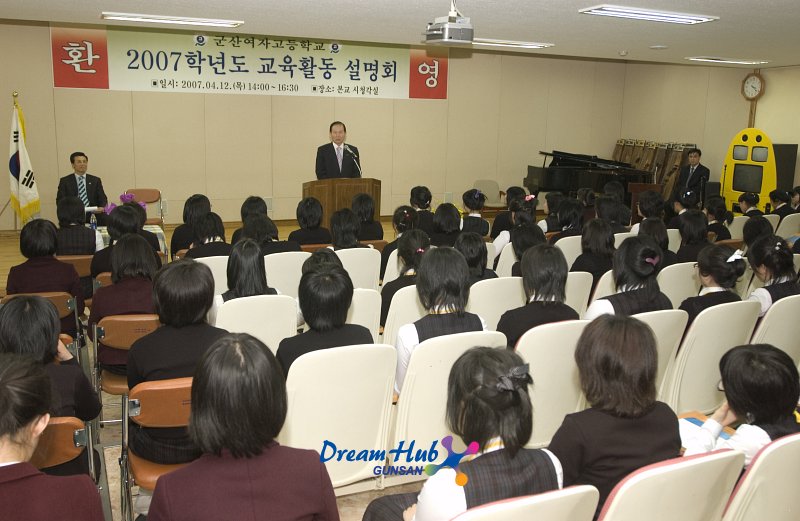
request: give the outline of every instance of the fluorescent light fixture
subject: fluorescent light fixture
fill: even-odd
[[[719,17],[686,13],[681,13],[664,11],[660,11],[638,8],[604,4],[579,10],[580,13],[587,14],[650,21],[681,24],[696,24],[718,20]]]
[[[242,25],[245,21],[217,19],[209,19],[185,17],[126,13],[110,12],[101,12],[101,19],[142,23],[174,24],[179,25],[202,26],[232,28]]]
[[[748,65],[761,65],[769,63],[769,61],[761,60],[753,60],[735,59],[707,56],[699,56],[697,57],[686,57],[685,59],[690,61],[723,64]]]
[[[552,43],[547,43],[531,42],[507,40],[482,38],[473,38],[473,45],[491,47],[503,47],[523,49],[536,49],[549,48],[555,45]]]

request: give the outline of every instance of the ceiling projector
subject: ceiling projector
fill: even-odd
[[[470,21],[470,18],[462,16],[455,6],[455,0],[451,0],[451,8],[448,16],[440,17],[435,18],[433,22],[429,22],[424,33],[426,44],[464,44],[468,45],[473,43],[473,27]]]

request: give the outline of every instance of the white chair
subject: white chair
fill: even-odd
[[[780,221],[780,216],[776,214],[765,214],[764,216],[770,223],[772,225],[773,231],[777,231]]]
[[[379,292],[371,289],[355,288],[351,304],[348,313],[346,323],[351,324],[357,324],[365,327],[370,330],[373,340],[377,342],[379,331],[379,327],[381,307],[381,296]]]
[[[737,281],[735,288],[736,293],[740,295],[744,299],[749,297],[748,291],[753,278],[754,278],[754,273],[749,263],[750,262],[746,262],[745,271],[743,275]]]
[[[206,257],[195,259],[198,262],[207,265],[211,270],[214,280],[214,296],[219,295],[228,290],[227,281],[227,268],[228,256],[215,256],[213,257]]]
[[[629,232],[623,232],[619,233],[614,233],[614,240],[615,248],[619,248],[623,241],[628,238],[637,236],[637,234]]]
[[[747,289],[744,294],[741,294],[742,298],[748,298],[751,293],[756,289],[760,288],[764,286],[764,281],[760,280],[753,272],[748,261],[745,276],[747,275],[748,271],[753,274],[748,285],[747,284]],[[793,254],[793,260],[794,268],[796,273],[800,272],[800,254]],[[737,290],[739,286],[737,282]]]
[[[433,443],[437,444],[439,457],[435,462],[440,463],[448,455],[440,443],[445,436],[453,434],[446,428],[445,417],[447,394],[447,383],[452,365],[464,352],[473,347],[480,346],[506,348],[506,336],[498,332],[480,331],[448,335],[432,338],[421,343],[414,348],[409,362],[396,408],[396,415],[390,441],[391,447],[397,447],[400,441],[404,439],[406,449],[413,440],[416,450],[429,450]],[[384,484],[390,485],[425,479],[424,476],[384,476]],[[401,456],[397,464],[404,464],[405,459]],[[394,464],[389,454],[389,466]]]
[[[673,365],[664,377],[660,396],[676,413],[697,410],[707,414],[717,408],[724,399],[722,392],[716,387],[719,380],[719,361],[723,354],[732,348],[749,342],[761,307],[758,302],[744,301],[718,305],[705,309],[697,316],[687,331]]]
[[[300,356],[292,365],[286,384],[288,399],[288,409],[285,422],[278,438],[279,443],[289,446],[320,451],[333,485],[338,495],[379,488],[381,478],[376,478],[373,472],[374,467],[383,465],[385,461],[337,461],[333,453],[336,449],[383,450],[387,446],[396,359],[394,347],[381,344],[368,344],[320,350]]]
[[[475,282],[471,287],[469,299],[466,308],[468,312],[478,314],[485,322],[489,330],[496,330],[500,318],[506,311],[523,306],[526,300],[521,277],[502,277]]]
[[[656,383],[656,390],[660,389],[665,375],[675,358],[688,321],[688,312],[678,309],[662,310],[638,314],[633,317],[645,323],[653,330],[657,346],[658,360]]]
[[[542,521],[591,521],[595,512],[600,494],[595,487],[588,485],[580,485],[534,495],[518,497],[490,503],[472,508],[454,518],[453,521],[527,521],[531,520]]]
[[[759,452],[737,484],[725,511],[723,521],[759,521],[767,519],[771,521],[796,521],[798,517],[797,500],[797,484],[800,479],[800,468],[797,464],[800,459],[800,434],[781,438],[767,445]]]
[[[513,245],[509,242],[500,253],[500,258],[499,258],[496,272],[499,277],[510,277],[512,272],[512,267],[517,261],[515,253],[513,249]]]
[[[609,270],[600,277],[589,302],[590,303],[600,298],[615,294],[616,292],[616,287],[613,275],[613,270]]]
[[[531,391],[531,399],[533,406],[533,429],[531,437],[526,446],[530,448],[546,447],[563,421],[565,415],[580,410],[583,399],[574,353],[580,336],[589,321],[576,320],[546,324],[533,328],[520,337],[515,350],[530,366],[530,373],[534,382]]]
[[[416,286],[408,286],[397,291],[392,299],[387,316],[383,334],[383,343],[395,345],[397,340],[397,334],[399,329],[402,325],[415,322],[427,314],[419,299]]]
[[[800,336],[798,336],[798,324],[794,321],[800,319],[800,294],[783,298],[772,305],[759,323],[750,342],[752,344],[771,344],[787,353],[796,364],[800,363]]]
[[[566,295],[565,304],[573,308],[578,313],[579,317],[583,316],[587,308],[593,285],[593,277],[590,273],[584,272],[571,272],[568,273],[565,291]]]
[[[502,196],[498,182],[494,180],[480,179],[482,180],[476,180],[473,187],[481,191],[486,197],[485,206],[492,208],[505,208],[506,204],[502,199]]]
[[[683,301],[687,298],[697,296],[702,285],[699,279],[698,271],[695,267],[695,263],[689,262],[685,262],[667,266],[660,271],[657,276],[657,280],[660,290],[669,298],[672,303],[673,308],[678,308]]]
[[[744,226],[750,218],[744,215],[740,215],[735,217],[734,216],[732,223],[728,225],[728,229],[731,235],[731,239],[739,240],[743,239],[743,230]]]
[[[398,278],[402,267],[402,262],[398,255],[398,250],[396,249],[390,253],[387,264],[382,283],[384,285],[389,282]]]
[[[562,238],[555,243],[555,246],[561,250],[566,260],[568,268],[570,268],[578,257],[582,252],[581,242],[583,238],[580,236],[571,236]]]
[[[306,259],[310,258],[311,252],[282,252],[265,255],[264,260],[268,285],[276,289],[282,294],[296,298],[298,295],[298,288],[300,280],[302,276],[302,266]]]
[[[336,253],[342,262],[343,266],[350,276],[355,288],[378,289],[378,283],[380,272],[381,253],[377,249],[371,248],[349,248],[347,249],[337,250]]]
[[[670,228],[672,229],[667,229],[667,234],[669,239],[668,246],[669,250],[677,253],[682,241],[679,229]]]
[[[485,267],[489,269],[493,269],[493,259],[495,258],[496,254],[495,246],[493,242],[487,242],[485,243],[487,250],[487,264]]]
[[[800,213],[795,213],[787,216],[782,220],[780,221],[775,234],[785,239],[794,236],[800,235]]]
[[[248,333],[262,341],[276,354],[281,340],[296,335],[297,331],[297,305],[295,299],[286,295],[262,295],[234,299],[226,302],[218,309],[215,325],[232,333]]]
[[[640,521],[644,519],[651,521],[719,521],[729,497],[743,466],[744,454],[738,451],[726,450],[695,456],[672,459],[644,467],[630,474],[617,484],[610,494],[599,516],[599,521]]]

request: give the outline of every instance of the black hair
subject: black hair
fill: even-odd
[[[43,364],[50,364],[56,358],[60,329],[60,322],[58,313],[53,303],[41,296],[27,295],[21,295],[11,299],[0,308],[0,352],[11,353],[29,356]]]
[[[604,195],[615,197],[620,204],[624,204],[625,200],[625,189],[623,185],[618,181],[609,181],[603,186]]]
[[[486,244],[482,237],[478,234],[473,232],[462,232],[455,241],[454,248],[462,254],[467,262],[469,268],[470,276],[474,278],[478,278],[483,277],[486,267],[488,254]]]
[[[211,204],[207,196],[200,194],[195,194],[186,199],[183,211],[183,223],[184,223],[192,227],[198,219],[211,211]]]
[[[242,224],[246,221],[249,216],[258,215],[268,216],[268,208],[264,199],[258,196],[249,196],[243,202],[240,209],[240,213]]]
[[[718,286],[728,289],[733,289],[736,285],[738,279],[744,274],[746,266],[744,260],[740,258],[729,260],[734,253],[733,249],[724,245],[709,245],[701,250],[698,254],[697,259],[697,264],[699,272],[702,276],[710,276]]]
[[[648,237],[656,243],[662,251],[668,250],[669,242],[669,237],[665,223],[659,218],[645,218],[640,224],[638,236],[644,237]]]
[[[796,186],[791,190],[791,194],[793,195],[800,196],[800,186]]]
[[[638,206],[638,210],[644,218],[648,218],[653,217],[658,218],[662,218],[664,210],[664,200],[662,194],[653,190],[647,190],[639,193]]]
[[[510,350],[485,347],[473,347],[461,355],[454,363],[449,374],[446,416],[448,428],[466,443],[477,442],[481,450],[485,449],[488,442],[495,437],[501,437],[505,449],[513,457],[529,441],[532,431],[532,406],[529,394],[529,386],[533,383],[526,364],[518,354]]]
[[[303,273],[299,284],[298,297],[301,311],[306,322],[311,329],[318,332],[325,332],[340,328],[345,324],[349,308],[351,304],[354,291],[352,280],[346,270],[330,263],[329,265]]]
[[[40,257],[52,256],[56,254],[57,246],[57,231],[55,226],[51,221],[43,219],[33,219],[24,225],[20,233],[20,250],[23,256],[29,259]]]
[[[545,197],[545,201],[547,205],[548,209],[548,213],[556,213],[559,205],[565,197],[563,193],[559,191],[552,191],[546,193]]]
[[[312,271],[331,264],[343,268],[343,264],[334,250],[326,247],[323,247],[312,253],[303,263],[301,270],[302,274]]]
[[[662,262],[662,250],[649,236],[640,236],[626,238],[614,254],[612,265],[615,284],[618,290],[624,287],[631,289],[646,289],[650,293],[655,294],[660,291],[656,277],[659,268]]]
[[[786,277],[796,278],[796,273],[793,261],[793,255],[791,250],[784,239],[775,235],[760,236],[748,250],[748,259],[753,270],[756,271],[758,267],[764,266],[768,271],[769,276],[767,280],[773,280]]]
[[[341,125],[345,133],[347,131],[344,123],[340,121],[335,121],[331,123],[329,127],[329,133],[332,132],[334,126]]]
[[[423,210],[430,208],[432,197],[430,190],[425,186],[416,186],[411,189],[410,196],[410,206]]]
[[[87,159],[88,162],[88,156],[83,152],[77,151],[70,154],[70,163],[74,165],[75,159],[75,158],[81,156]]]
[[[358,218],[360,223],[372,223],[374,220],[375,204],[373,199],[369,194],[363,193],[355,195],[352,200],[351,208]]]
[[[77,224],[83,224],[85,220],[85,208],[83,203],[80,198],[72,196],[68,196],[62,198],[57,204],[57,215],[59,226],[62,227]]]
[[[423,255],[430,247],[430,238],[423,230],[410,230],[402,235],[398,240],[398,245],[397,247],[398,255],[403,262],[403,273],[413,269],[417,271]]]
[[[331,218],[331,232],[333,245],[337,248],[348,248],[355,247],[358,243],[358,236],[360,229],[360,223],[358,217],[351,209],[345,208],[334,212]]]
[[[0,355],[0,438],[8,436],[11,441],[15,443],[27,441],[18,439],[18,435],[29,425],[40,417],[48,413],[51,406],[51,387],[50,378],[41,364],[29,357],[7,353]]]
[[[595,210],[597,218],[604,220],[611,226],[624,224],[622,222],[622,205],[615,197],[607,195],[596,197],[595,204]]]
[[[591,219],[583,228],[581,239],[581,247],[583,253],[591,253],[606,256],[611,258],[615,250],[615,237],[609,224],[601,219]]]
[[[462,201],[465,208],[472,211],[479,211],[483,209],[487,198],[484,193],[477,189],[473,188],[463,193],[462,197]]]
[[[535,296],[538,301],[542,301],[546,305],[553,302],[562,303],[566,300],[565,290],[569,268],[563,253],[559,248],[548,244],[539,244],[527,250],[522,257],[521,266],[524,290],[528,299]]]
[[[709,197],[705,205],[707,214],[720,223],[727,223],[729,226],[733,220],[733,214],[726,208],[725,201],[722,197]]]
[[[769,193],[769,197],[771,201],[783,203],[791,203],[791,197],[789,193],[783,190],[774,190]]]
[[[509,205],[509,210],[512,214],[512,220],[515,225],[520,225],[530,223],[535,223],[535,216],[538,203],[538,198],[532,195],[529,195],[524,197],[513,199]]]
[[[112,210],[107,219],[107,227],[110,238],[112,244],[118,240],[124,235],[132,233],[138,233],[139,227],[138,223],[139,219],[138,213],[132,208],[125,205],[121,205]]]
[[[531,222],[514,226],[510,232],[510,241],[516,257],[519,260],[528,249],[536,245],[546,243],[546,236],[539,226]]]
[[[129,234],[122,237],[115,245],[111,252],[112,282],[116,283],[127,278],[144,278],[152,280],[158,268],[154,254],[153,249],[143,237],[137,234]]]
[[[259,244],[254,240],[246,238],[239,241],[232,247],[227,264],[227,286],[235,298],[262,295],[266,294],[268,287],[263,253]]]
[[[147,213],[145,208],[137,202],[130,201],[122,204],[122,206],[129,207],[133,209],[136,214],[137,218],[137,231],[142,229],[146,222],[147,218]]]
[[[469,269],[463,255],[454,249],[449,247],[430,248],[423,256],[418,273],[416,286],[420,301],[426,311],[456,312],[460,315],[464,313],[469,296],[470,289],[469,278]]]
[[[450,203],[442,203],[437,208],[434,214],[433,223],[434,231],[447,234],[455,232],[460,229],[461,218],[460,213],[456,207]]]
[[[278,236],[278,231],[276,226],[270,218],[262,214],[254,214],[247,217],[242,228],[242,237],[253,239],[259,244],[277,240]]]
[[[419,216],[412,206],[401,205],[394,211],[392,220],[393,226],[397,233],[401,234],[417,228]]]
[[[702,153],[700,149],[698,148],[691,148],[686,152],[687,154],[687,156],[695,153],[699,156],[702,156]]]
[[[225,240],[225,234],[224,225],[219,215],[213,212],[209,212],[198,220],[194,227],[194,234],[197,240],[202,243],[219,238],[224,242]]]
[[[683,245],[703,244],[708,242],[708,223],[707,218],[700,210],[692,209],[687,211],[680,216],[680,233]]]
[[[770,221],[761,215],[757,215],[749,218],[746,221],[743,228],[743,242],[749,249],[756,240],[762,237],[772,235],[775,231]]]
[[[557,212],[559,226],[563,229],[580,231],[582,227],[583,211],[583,206],[581,202],[576,199],[566,198],[559,204]]]
[[[738,198],[738,202],[747,204],[750,207],[756,207],[758,204],[760,199],[758,194],[750,192],[746,192],[741,194]]]
[[[692,209],[696,208],[700,200],[698,192],[691,191],[684,191],[679,193],[675,201],[680,204],[683,208],[688,209]]]
[[[523,198],[527,195],[525,189],[521,187],[517,186],[510,186],[506,191],[506,197],[507,207],[510,211],[512,201]]]
[[[208,348],[199,361],[194,376],[191,392],[191,412],[188,430],[190,435],[202,452],[220,456],[225,449],[235,458],[249,458],[260,454],[266,445],[279,435],[287,414],[287,393],[283,373],[274,355],[261,341],[247,334],[234,334],[230,333],[219,338]]]
[[[590,207],[594,206],[596,196],[592,188],[584,187],[578,189],[576,193],[576,197],[579,202],[585,207]]]
[[[210,268],[204,264],[190,259],[180,259],[165,265],[155,274],[153,286],[153,299],[155,310],[162,324],[178,328],[188,325],[204,323],[208,310],[212,307],[214,295],[214,280]]]
[[[303,229],[316,230],[320,225],[323,215],[323,209],[320,201],[313,197],[306,197],[299,202],[296,209],[296,216],[299,226]]]

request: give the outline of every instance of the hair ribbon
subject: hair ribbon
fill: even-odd
[[[507,374],[498,377],[498,381],[495,386],[498,391],[503,391],[512,392],[524,386],[533,382],[529,374],[529,364],[526,364],[514,367],[509,370]]]
[[[725,261],[728,263],[735,262],[733,261],[739,260],[743,260],[743,251],[739,249],[738,249]]]
[[[660,261],[660,257],[658,256],[655,256],[651,257],[647,257],[644,259],[646,263],[650,264],[655,267],[658,263]]]

